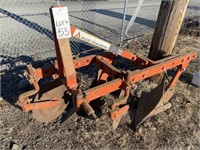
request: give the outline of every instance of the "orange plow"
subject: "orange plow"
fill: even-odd
[[[169,101],[175,92],[174,88],[179,77],[192,60],[196,58],[197,54],[195,51],[191,51],[181,54],[167,57],[158,61],[153,61],[140,54],[135,54],[124,49],[119,48],[103,40],[75,27],[70,27],[72,36],[104,51],[99,53],[86,56],[75,59],[73,59],[70,45],[69,38],[59,39],[56,33],[55,23],[55,19],[52,12],[53,7],[51,7],[50,11],[53,29],[57,61],[48,68],[34,68],[30,65],[28,65],[27,69],[29,76],[29,82],[33,85],[34,89],[19,96],[18,104],[25,112],[32,111],[33,113],[33,117],[42,122],[48,122],[55,119],[67,109],[69,105],[77,110],[81,109],[85,111],[87,115],[95,119],[97,118],[95,111],[91,106],[90,102],[116,91],[121,91],[119,95],[112,103],[110,113],[110,117],[113,122],[113,128],[117,128],[123,115],[127,113],[130,108],[127,100],[130,96],[130,91],[135,88],[134,86],[137,82],[167,71],[176,67],[176,74],[166,83],[165,77],[163,80],[156,88],[149,93],[143,93],[139,102],[135,117],[134,124],[135,127],[141,123],[146,119],[163,111],[171,107],[171,105]],[[98,71],[96,81],[96,86],[86,90],[81,89],[77,82],[76,69],[94,64],[95,63],[99,70]],[[117,57],[128,60],[132,63],[133,69],[131,70],[123,71],[114,66]],[[38,81],[47,77],[52,77],[53,80],[40,87]]]

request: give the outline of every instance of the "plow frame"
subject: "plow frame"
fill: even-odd
[[[167,89],[172,88],[176,83],[181,74],[186,68],[191,60],[196,59],[196,52],[188,52],[184,54],[168,57],[162,60],[157,61],[153,61],[148,59],[141,55],[136,55],[130,52],[123,50],[121,57],[132,61],[133,65],[136,65],[144,68],[140,70],[128,71],[121,71],[110,64],[117,57],[112,53],[106,52],[95,55],[91,55],[76,59],[73,60],[73,64],[75,69],[88,66],[95,63],[99,69],[102,69],[104,74],[106,74],[106,79],[102,76],[97,80],[103,80],[106,82],[99,85],[84,91],[75,92],[77,93],[74,96],[74,103],[77,108],[80,108],[84,102],[89,103],[94,100],[101,97],[118,90],[125,90],[124,95],[118,99],[116,99],[111,107],[110,117],[113,120],[119,117],[123,114],[128,111],[129,107],[128,105],[125,105],[130,93],[129,92],[133,85],[137,82],[143,80],[160,73],[165,72],[170,69],[177,67],[177,71],[169,83]],[[53,100],[36,103],[32,103],[26,99],[30,96],[36,94],[39,90],[38,82],[40,79],[52,76],[54,79],[59,78],[59,71],[58,64],[56,61],[51,67],[45,68],[39,68],[35,69],[30,65],[28,66],[30,82],[33,84],[34,90],[29,91],[23,94],[19,98],[19,104],[25,112],[35,109],[40,109],[53,106],[58,105],[58,102],[55,97]],[[108,76],[113,79],[107,83],[106,80]],[[119,108],[120,105],[124,105],[123,107]],[[72,83],[73,84],[77,84],[76,82]],[[66,81],[63,77],[64,82]]]
[[[77,38],[77,32],[87,36],[98,41],[104,43],[100,46],[95,45],[100,49],[103,44],[107,46],[104,52],[97,53],[93,55],[86,56],[75,59],[73,59],[70,44],[69,38],[62,39],[58,39],[56,35],[55,25],[54,20],[52,13],[52,6],[50,10],[52,24],[54,36],[55,47],[56,51],[57,59],[50,67],[44,68],[33,68],[31,64],[27,66],[27,70],[29,78],[30,83],[32,84],[34,89],[25,93],[21,94],[17,103],[26,112],[33,110],[41,109],[50,107],[54,107],[60,105],[59,98],[55,96],[48,99],[48,100],[37,102],[32,102],[32,97],[40,91],[40,87],[38,82],[42,79],[47,77],[51,77],[55,80],[60,80],[65,86],[69,93],[72,97],[71,101],[76,108],[82,108],[88,115],[93,117],[94,119],[97,118],[95,112],[89,103],[99,98],[116,91],[121,90],[121,92],[117,99],[113,100],[111,107],[110,113],[110,117],[113,121],[120,118],[129,110],[129,106],[127,102],[130,95],[130,90],[136,85],[134,84],[138,82],[158,74],[165,72],[165,73],[170,69],[177,68],[175,74],[169,82],[168,80],[168,84],[165,88],[164,92],[173,91],[173,88],[181,74],[184,71],[191,61],[197,57],[197,51],[188,51],[188,52],[172,56],[169,56],[163,59],[158,61],[154,61],[149,59],[138,53],[136,54],[125,49],[119,48],[99,38],[80,30],[73,26],[70,27],[72,35],[76,38],[85,41],[79,35]],[[89,89],[83,91],[79,87],[77,82],[76,69],[94,64],[99,68],[96,81],[98,85]],[[140,69],[123,71],[118,69],[113,65],[115,61],[118,56],[128,60],[135,66],[139,67]],[[169,98],[158,103],[159,105],[168,107]],[[160,107],[155,111],[160,111],[163,109]],[[111,78],[111,81],[107,81],[108,77]],[[91,41],[86,41],[90,44],[92,44]],[[164,95],[161,97],[165,97]]]

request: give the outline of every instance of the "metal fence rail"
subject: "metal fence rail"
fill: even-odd
[[[54,44],[52,36],[51,25],[49,13],[49,7],[52,5],[57,4],[57,0],[0,0],[0,33],[1,37],[0,46],[0,64],[1,62],[0,71],[9,71],[28,64],[40,61],[44,61],[55,57]],[[70,21],[71,24],[87,31],[116,45],[123,45],[123,41],[129,38],[134,37],[152,32],[155,24],[160,3],[160,0],[152,0],[144,1],[135,21],[135,22],[129,29],[127,34],[124,33],[138,5],[139,0],[60,0],[60,4],[68,6]],[[71,44],[73,53],[75,54],[81,51],[92,48],[90,46],[71,38]]]

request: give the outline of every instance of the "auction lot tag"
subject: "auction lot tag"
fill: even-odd
[[[57,8],[52,8],[52,10],[54,21],[56,31],[57,39],[60,39],[71,38],[70,24],[69,19],[68,12],[68,8],[66,7],[55,7]]]

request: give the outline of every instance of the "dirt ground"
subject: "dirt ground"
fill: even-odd
[[[96,120],[92,120],[80,114],[69,122],[60,122],[62,115],[56,120],[46,124],[38,122],[32,118],[32,114],[23,112],[19,107],[15,105],[19,95],[31,88],[19,89],[19,81],[24,78],[23,71],[12,73],[1,76],[1,87],[0,110],[0,149],[6,149],[13,148],[13,146],[24,149],[188,149],[199,149],[200,145],[200,125],[199,121],[200,117],[200,113],[199,109],[200,105],[199,97],[200,89],[191,84],[192,74],[200,69],[199,66],[199,57],[194,61],[193,61],[187,69],[181,76],[176,87],[176,93],[171,100],[172,106],[169,110],[163,112],[156,116],[149,119],[145,122],[136,130],[133,128],[132,121],[132,110],[127,115],[123,117],[118,128],[114,131],[111,125],[111,121],[108,116],[108,111],[107,107],[102,107],[101,116]],[[188,50],[200,50],[200,41],[199,37],[185,36],[179,36],[175,51],[176,52]],[[129,43],[128,48],[135,52],[147,53],[151,40],[152,35],[147,35],[147,36],[136,39]],[[82,69],[78,75],[79,81],[84,89],[86,85],[90,85],[95,76],[94,71],[96,70],[87,70]],[[140,86],[136,91],[136,95],[140,94],[142,90],[149,90],[156,83],[154,83],[148,79],[138,84]],[[104,98],[109,101],[113,97],[108,95]],[[121,64],[124,69],[127,65]],[[130,108],[134,109],[134,106]]]

